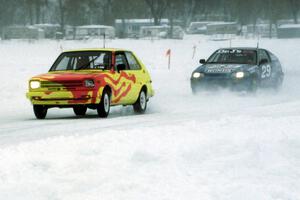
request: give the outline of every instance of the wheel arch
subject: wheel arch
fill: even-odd
[[[97,98],[96,96],[97,99],[95,103],[97,104],[101,102],[101,99],[104,91],[109,91],[110,97],[112,97],[112,88],[108,85],[103,86],[105,87],[100,87],[97,94]]]
[[[140,91],[145,91],[147,96],[148,90],[148,89],[146,85],[144,85],[142,86]]]
[[[111,96],[112,94],[112,90],[110,86],[108,85],[106,85],[103,89],[101,95],[102,95],[104,91],[108,91]]]
[[[140,93],[142,92],[140,91],[144,91],[146,94],[147,99],[148,97],[147,98],[148,90],[148,89],[146,85],[143,85],[140,89],[138,93],[138,95],[135,99],[134,103],[136,103],[138,101]]]

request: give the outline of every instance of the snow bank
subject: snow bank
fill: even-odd
[[[37,199],[41,200],[52,199],[76,200],[85,199],[203,199],[271,199],[298,199],[300,183],[299,179],[300,165],[299,130],[300,117],[290,116],[272,118],[268,117],[250,116],[236,117],[224,116],[219,119],[204,121],[193,120],[179,124],[175,124],[131,129],[118,131],[99,131],[96,135],[79,137],[75,135],[67,137],[60,137],[33,142],[25,143],[1,149],[0,154],[0,199]]]

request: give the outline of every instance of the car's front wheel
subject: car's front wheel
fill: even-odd
[[[198,90],[195,86],[191,86],[191,90],[193,95],[197,95],[199,92],[199,88]]]
[[[252,93],[256,93],[258,86],[258,82],[256,78],[251,78],[253,79],[250,79],[249,83],[248,92]]]
[[[145,113],[145,112],[147,108],[147,96],[145,91],[143,90],[142,90],[139,95],[138,99],[134,105],[133,106],[135,112],[141,114]]]
[[[45,119],[45,118],[47,114],[48,108],[46,106],[40,105],[33,105],[33,110],[35,115],[37,119]]]
[[[101,101],[97,108],[98,116],[102,118],[106,118],[108,115],[110,111],[110,92],[108,90],[104,90],[101,98]]]
[[[84,116],[85,115],[87,111],[87,107],[83,105],[76,105],[78,106],[74,106],[73,109],[74,112],[76,116]]]

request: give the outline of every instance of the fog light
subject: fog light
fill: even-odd
[[[41,97],[36,96],[31,98],[34,100],[41,100]]]
[[[82,95],[81,98],[84,99],[90,99],[92,97],[89,95]]]

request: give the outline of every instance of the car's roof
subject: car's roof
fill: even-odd
[[[87,48],[85,49],[77,49],[64,51],[64,53],[67,52],[79,52],[94,51],[107,51],[111,52],[120,51],[129,51],[129,50],[114,48]]]
[[[265,50],[265,49],[253,47],[232,47],[228,48],[220,48],[221,51],[222,49],[226,50],[231,49],[229,50],[233,49],[232,50],[236,49],[247,50]]]

